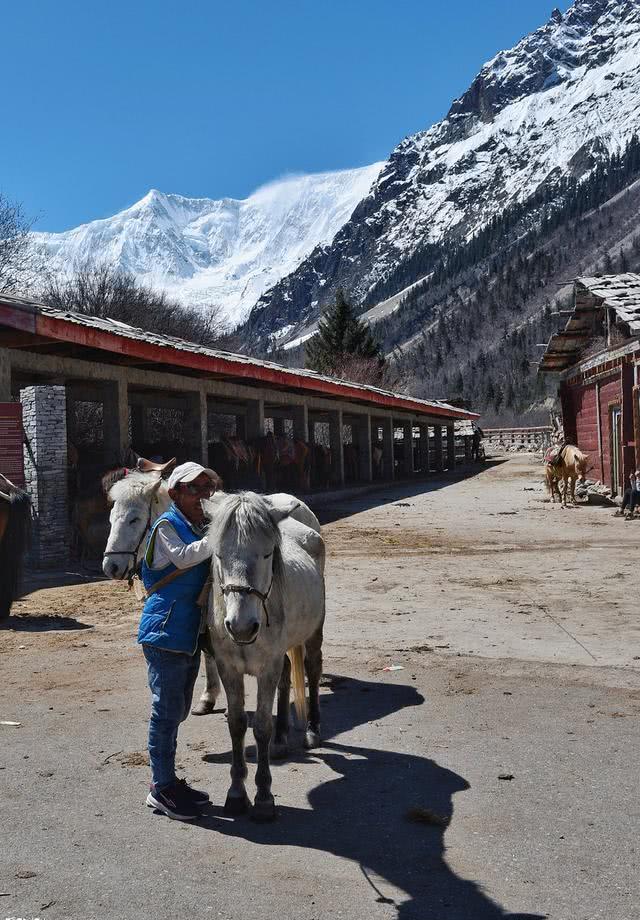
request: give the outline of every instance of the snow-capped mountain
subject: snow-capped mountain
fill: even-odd
[[[373,186],[329,246],[320,246],[290,275],[264,294],[252,312],[245,331],[253,342],[293,342],[311,328],[323,306],[330,302],[339,286],[370,308],[389,297],[394,309],[402,309],[394,295],[424,275],[415,256],[428,245],[467,239],[514,203],[528,201],[540,189],[564,176],[585,177],[605,154],[621,150],[640,125],[640,0],[577,0],[564,15],[556,9],[546,24],[485,64],[467,91],[453,103],[445,120],[403,141],[393,152]],[[397,271],[414,259],[416,271]]]
[[[379,163],[364,168],[284,178],[265,185],[244,200],[193,199],[152,190],[134,205],[113,216],[65,232],[36,234],[50,256],[53,271],[67,273],[88,260],[108,263],[131,273],[140,281],[161,289],[190,307],[216,307],[230,326],[244,320],[262,293],[291,271],[319,244],[328,244],[369,189],[384,164]]]

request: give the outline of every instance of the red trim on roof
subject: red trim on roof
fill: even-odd
[[[46,315],[35,310],[31,313],[22,308],[14,308],[0,303],[0,323],[28,331],[47,338],[102,350],[160,364],[169,364],[236,379],[240,382],[249,378],[261,383],[290,389],[294,388],[320,395],[328,395],[390,409],[404,410],[419,414],[455,419],[474,419],[480,416],[476,413],[434,405],[424,405],[408,397],[397,395],[393,396],[335,381],[305,375],[272,366],[250,363],[229,357],[215,356],[120,335],[76,322]]]

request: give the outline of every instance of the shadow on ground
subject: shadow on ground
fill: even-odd
[[[93,629],[93,624],[84,623],[72,617],[43,614],[30,614],[22,616],[14,614],[7,619],[0,621],[0,630],[11,630],[17,632],[38,632]]]
[[[479,474],[508,462],[508,458],[492,458],[483,463],[468,465],[450,473],[433,474],[428,478],[411,481],[407,480],[392,484],[388,484],[359,495],[346,496],[342,498],[339,496],[323,505],[321,495],[309,497],[309,502],[323,525],[378,507],[409,499],[416,496],[434,492],[458,482],[473,478]]]
[[[334,778],[315,787],[307,796],[312,810],[287,807],[284,775],[274,768],[274,790],[280,801],[278,822],[270,825],[256,825],[247,817],[227,819],[220,807],[213,806],[198,825],[219,834],[245,839],[262,846],[294,846],[330,853],[358,864],[371,889],[371,905],[362,904],[362,917],[377,903],[396,906],[398,920],[525,920],[544,920],[542,915],[506,913],[484,893],[477,882],[459,877],[445,861],[444,828],[454,819],[453,796],[469,788],[467,780],[429,758],[330,741],[314,752],[296,751],[290,760],[322,761],[334,772]],[[423,705],[424,699],[413,687],[375,683],[333,676],[327,679],[334,693],[323,696],[323,718],[331,738],[367,722],[371,723],[404,708]],[[439,824],[414,824],[407,819],[407,812],[415,808],[426,809],[441,819]],[[253,770],[250,766],[250,784],[253,780]],[[397,889],[405,893],[398,898]]]

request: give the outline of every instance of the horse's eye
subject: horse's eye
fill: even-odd
[[[136,518],[131,519],[129,523],[132,525],[138,523],[140,519],[139,517],[134,517]]]
[[[273,551],[272,551],[268,553],[263,557],[266,559],[267,559],[273,555]]]

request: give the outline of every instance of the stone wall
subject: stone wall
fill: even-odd
[[[31,496],[34,519],[31,562],[36,568],[47,568],[65,565],[68,561],[67,523],[68,519],[67,486],[67,451],[66,394],[64,386],[32,386],[21,390],[20,399],[23,409],[23,422],[25,441],[24,456],[26,489]]]
[[[531,452],[536,453],[546,450],[553,442],[553,428],[549,426],[538,426],[526,428],[483,429],[485,452],[490,453],[519,452]]]

